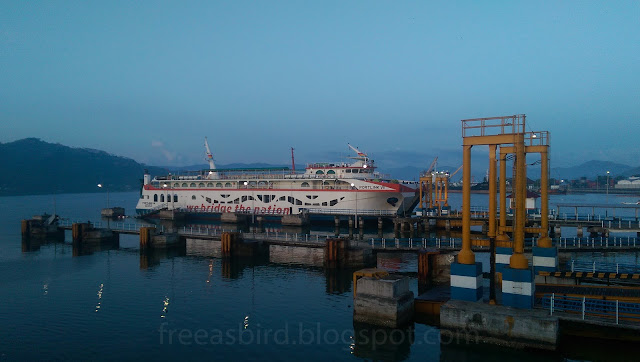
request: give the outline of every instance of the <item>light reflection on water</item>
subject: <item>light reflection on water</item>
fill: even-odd
[[[477,359],[533,360],[542,356],[535,353],[507,352],[491,347],[478,349],[440,344],[440,330],[419,323],[408,329],[395,332],[352,324],[352,271],[333,270],[307,266],[299,260],[290,260],[290,265],[270,263],[267,259],[233,261],[212,257],[213,251],[205,245],[189,245],[186,251],[163,251],[140,255],[137,236],[122,235],[118,247],[103,246],[76,251],[70,243],[31,243],[24,252],[20,239],[20,220],[50,209],[52,196],[3,197],[0,218],[0,319],[0,355],[10,360],[51,358],[62,359],[212,359],[324,359],[440,360]],[[98,220],[103,194],[87,195],[56,195],[58,214],[77,220]],[[381,254],[378,259],[379,266],[401,273],[414,273],[417,269],[416,255]],[[131,212],[137,200],[137,193],[112,194],[112,203],[119,203]],[[615,261],[637,262],[638,255],[609,253],[596,256]],[[379,343],[376,338],[389,337],[393,332],[399,343]],[[417,280],[411,278],[411,289],[417,293]]]

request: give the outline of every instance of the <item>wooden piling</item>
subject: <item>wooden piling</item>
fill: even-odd
[[[429,275],[429,264],[428,259],[429,253],[427,253],[425,249],[418,252],[418,280],[419,284],[427,284]]]
[[[344,238],[335,238],[333,239],[327,239],[325,246],[325,266],[330,268],[335,267],[339,267],[343,265],[346,253],[347,247],[348,247],[347,242]]]
[[[74,243],[81,243],[83,240],[83,236],[85,231],[89,230],[89,225],[91,224],[83,223],[76,223],[72,224],[72,239]]]
[[[30,221],[28,220],[22,220],[21,225],[21,230],[23,239],[24,238],[28,238],[30,235]]]
[[[140,251],[147,250],[151,248],[152,248],[152,238],[155,232],[155,228],[151,227],[141,227],[140,230]]]

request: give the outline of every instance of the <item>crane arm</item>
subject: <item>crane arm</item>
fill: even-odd
[[[437,162],[438,158],[437,156],[436,156],[429,167],[425,173],[427,174],[431,172],[434,168]]]
[[[450,174],[449,178],[451,178],[456,174],[462,169],[463,165],[461,165],[458,169],[451,174]]]

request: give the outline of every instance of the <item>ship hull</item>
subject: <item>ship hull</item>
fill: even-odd
[[[329,188],[315,189],[278,189],[278,183],[267,181],[271,188],[180,188],[167,187],[161,188],[146,184],[143,189],[136,210],[139,214],[146,214],[159,209],[176,209],[190,214],[202,216],[224,213],[241,213],[259,215],[292,215],[304,213],[311,215],[348,215],[371,216],[393,216],[399,214],[409,213],[418,199],[414,188],[405,185],[357,180],[345,180],[341,183],[348,184],[356,181],[358,186],[342,189]]]

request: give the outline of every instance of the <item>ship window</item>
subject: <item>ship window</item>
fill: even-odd
[[[144,199],[144,195],[140,195],[140,199]]]
[[[164,194],[161,194],[160,197],[160,202],[164,202]]]
[[[329,204],[326,202],[322,202],[322,206],[326,206]]]
[[[313,203],[312,206],[320,206],[320,204],[318,203]]]
[[[242,202],[244,202],[248,200],[248,196],[242,196],[241,199]]]
[[[288,202],[292,204],[295,204],[295,199],[293,197],[289,196],[290,197],[287,197]]]
[[[158,195],[156,194],[154,194],[154,202],[157,202],[158,200]]]
[[[281,196],[279,199],[279,201],[285,201],[286,200],[286,196]]]
[[[188,184],[186,183],[182,183],[182,187],[188,187]]]
[[[345,173],[351,173],[351,169],[347,169],[346,168]]]
[[[179,183],[175,183],[174,186],[175,187],[179,187]]]
[[[225,182],[225,187],[231,187],[232,186],[231,183],[227,182],[226,184]]]
[[[239,204],[239,200],[241,199],[237,198],[232,202],[235,204]]]
[[[173,200],[174,202],[178,202],[178,195],[176,194],[173,195]]]
[[[338,200],[336,199],[332,200],[331,200],[329,204],[331,205],[329,206],[335,206],[338,202]]]
[[[198,187],[205,187],[205,184],[204,183],[200,183],[199,182]]]
[[[317,173],[315,174],[323,174],[325,173],[321,170],[319,170],[315,172]]]
[[[303,182],[301,185],[301,187],[309,187],[309,183],[307,182]]]
[[[334,170],[331,170],[327,171],[327,174],[335,174],[335,171]]]
[[[269,203],[271,200],[270,195],[265,195],[263,196],[263,200],[265,203]]]
[[[302,201],[297,199],[294,201],[296,201],[296,205],[302,205]]]
[[[213,187],[213,183],[209,182],[207,183],[207,187]]]
[[[196,200],[196,196],[194,195],[192,195],[192,200]]]
[[[210,199],[212,198],[206,197],[205,200],[209,203],[211,203],[212,200]]]
[[[311,203],[306,203],[303,205],[307,206],[311,206]]]
[[[146,195],[146,199],[149,199],[149,195]]]
[[[231,195],[229,194],[224,194],[220,196],[223,198],[227,198]]]
[[[191,183],[190,186],[191,187],[196,187],[196,184],[195,183]]]
[[[261,201],[263,201],[263,195],[257,195],[257,198]]]
[[[261,188],[265,188],[267,185],[267,183],[263,181],[261,181],[258,183],[258,187]]]
[[[222,188],[222,183],[216,183],[216,187],[218,188]]]

